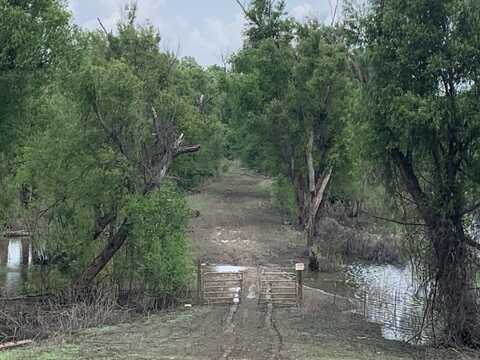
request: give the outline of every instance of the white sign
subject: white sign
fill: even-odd
[[[305,267],[304,263],[296,263],[295,266],[295,270],[298,271],[304,271]]]

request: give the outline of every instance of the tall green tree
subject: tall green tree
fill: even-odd
[[[0,200],[4,204],[0,213],[0,218],[11,200],[9,195],[16,196],[7,190],[6,178],[14,171],[14,158],[20,144],[32,131],[38,125],[33,116],[35,99],[38,93],[51,82],[57,68],[65,64],[65,59],[70,56],[72,33],[72,27],[69,22],[70,15],[58,0],[26,1],[20,1],[0,0],[0,160],[0,185],[2,189]],[[20,193],[24,202],[27,189],[23,189]]]
[[[128,242],[130,249],[139,249],[140,243],[152,250],[152,254],[142,251],[134,252],[150,266],[143,274],[150,272],[155,261],[166,256],[176,258],[179,265],[186,263],[178,257],[182,249],[187,249],[183,230],[187,214],[181,198],[170,186],[164,187],[172,173],[173,165],[182,155],[198,153],[200,145],[184,145],[196,141],[201,142],[207,150],[206,154],[199,154],[196,160],[214,172],[222,155],[221,133],[215,103],[199,108],[198,99],[208,82],[209,74],[193,62],[178,60],[172,53],[160,51],[160,37],[157,30],[150,26],[136,25],[134,7],[115,34],[102,31],[77,34],[76,44],[79,55],[75,72],[65,71],[60,78],[38,95],[36,118],[41,119],[45,125],[29,137],[21,147],[16,184],[30,184],[34,194],[31,204],[25,211],[38,240],[37,251],[45,253],[44,260],[71,277],[77,286],[89,286],[117,254],[126,255],[122,250]],[[205,177],[199,167],[191,169],[192,162],[176,163],[173,175],[184,177],[179,183],[189,183],[192,177]],[[157,283],[169,277],[150,274],[148,278]],[[155,214],[163,206],[164,214]],[[158,234],[154,237],[149,236],[153,232]]]
[[[474,260],[480,245],[471,239],[464,226],[466,218],[475,206],[480,182],[480,104],[479,100],[480,82],[480,5],[477,1],[451,0],[435,1],[417,0],[413,1],[371,0],[369,14],[363,19],[364,31],[359,37],[364,48],[368,66],[363,72],[364,90],[363,137],[369,145],[370,156],[385,166],[391,185],[412,203],[417,214],[424,222],[427,251],[423,259],[431,285],[431,299],[443,322],[447,341],[480,345],[478,329],[479,316],[472,288],[476,287]]]
[[[297,24],[284,13],[285,2],[253,1],[244,11],[249,23],[245,32],[246,36],[244,48],[234,56],[229,93],[230,138],[246,163],[272,175],[288,179],[295,190],[299,224],[305,229],[305,239],[313,268],[319,267],[313,245],[319,213],[326,191],[339,160],[337,155],[344,127],[348,77],[346,58],[346,49],[337,30],[312,20],[304,24]]]

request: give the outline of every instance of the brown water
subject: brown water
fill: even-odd
[[[18,295],[22,293],[25,282],[26,282],[27,270],[32,261],[32,253],[31,240],[28,238],[16,238],[8,239],[0,238],[0,297],[10,297]]]

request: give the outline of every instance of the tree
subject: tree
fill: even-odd
[[[43,120],[44,126],[27,138],[21,149],[18,161],[20,165],[15,179],[17,184],[30,184],[34,194],[31,204],[25,211],[37,239],[37,250],[51,267],[59,269],[79,287],[89,286],[117,253],[129,241],[144,241],[138,237],[146,236],[155,230],[155,224],[166,228],[158,229],[155,241],[164,235],[166,241],[178,241],[179,246],[158,246],[151,241],[147,243],[160,258],[162,250],[175,251],[181,249],[183,221],[177,220],[186,215],[182,202],[170,187],[165,192],[163,187],[176,161],[173,175],[186,178],[179,183],[188,183],[194,171],[189,171],[190,162],[176,162],[183,155],[198,153],[201,145],[185,145],[186,140],[203,142],[208,155],[199,155],[196,159],[214,169],[222,155],[218,115],[215,102],[199,111],[198,96],[204,84],[208,84],[209,73],[192,63],[180,61],[172,54],[159,51],[159,33],[150,26],[143,27],[135,24],[135,14],[131,12],[126,23],[120,23],[117,34],[103,32],[79,33],[76,42],[79,55],[76,71],[63,73],[60,81],[55,81],[38,95],[35,118]],[[166,212],[176,215],[172,219],[178,226],[170,232],[165,218],[156,213],[147,219],[149,209],[158,209],[163,201]],[[139,231],[139,221],[149,227]],[[196,176],[201,177],[207,174],[197,171]]]
[[[344,104],[347,92],[348,74],[346,70],[346,51],[337,30],[312,21],[305,24],[298,24],[284,15],[284,2],[275,3],[271,1],[254,1],[243,11],[250,22],[245,33],[247,37],[243,49],[232,59],[233,69],[229,91],[230,105],[229,112],[232,141],[246,163],[274,176],[280,176],[288,179],[295,189],[299,224],[305,231],[306,246],[310,253],[311,268],[319,268],[313,245],[316,226],[326,190],[339,158],[335,153],[341,140],[344,126]]]
[[[369,69],[363,72],[364,89],[363,136],[370,146],[371,155],[384,165],[392,186],[412,203],[417,214],[424,222],[428,249],[423,260],[428,273],[431,287],[431,299],[444,323],[447,341],[479,346],[477,307],[471,290],[475,285],[474,257],[480,247],[465,231],[464,222],[468,213],[474,208],[474,200],[478,195],[479,184],[480,130],[479,76],[480,42],[480,6],[478,2],[458,0],[434,1],[417,0],[413,1],[372,0],[370,13],[363,19],[364,31],[359,37],[364,48]]]
[[[5,212],[14,197],[13,192],[7,190],[7,178],[15,169],[13,163],[17,150],[27,136],[39,125],[32,116],[32,109],[36,95],[46,84],[51,82],[56,69],[62,66],[69,55],[67,50],[71,49],[72,28],[69,22],[70,16],[57,0],[27,1],[20,1],[0,0],[0,160],[0,185],[2,189],[0,200],[4,205],[1,212]],[[24,204],[27,197],[28,190],[24,187],[20,192],[21,198]],[[0,214],[2,218],[7,216]]]
[[[298,201],[302,207],[301,212],[305,229],[305,236],[310,255],[310,267],[318,270],[318,261],[313,249],[313,241],[320,208],[323,202],[325,193],[333,174],[338,158],[336,151],[342,140],[344,124],[348,77],[346,70],[346,54],[345,47],[338,41],[335,29],[322,26],[315,22],[311,22],[299,27],[298,34],[297,59],[294,74],[294,83],[295,101],[293,105],[293,112],[298,117],[303,141],[297,144],[305,150],[304,165],[300,166],[292,180],[301,191]]]

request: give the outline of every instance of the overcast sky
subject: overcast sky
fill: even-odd
[[[241,11],[235,0],[137,0],[139,22],[149,21],[160,30],[163,48],[177,52],[180,57],[187,56],[193,56],[201,65],[221,64],[222,55],[227,56],[241,47],[244,21]],[[114,29],[116,24],[124,14],[124,6],[131,2],[127,0],[68,0],[69,7],[74,16],[74,22],[84,28],[89,29],[98,28],[97,16],[99,17],[107,29]],[[336,0],[287,0],[288,12],[299,20],[312,16],[323,21],[330,21],[332,12],[330,4]]]

